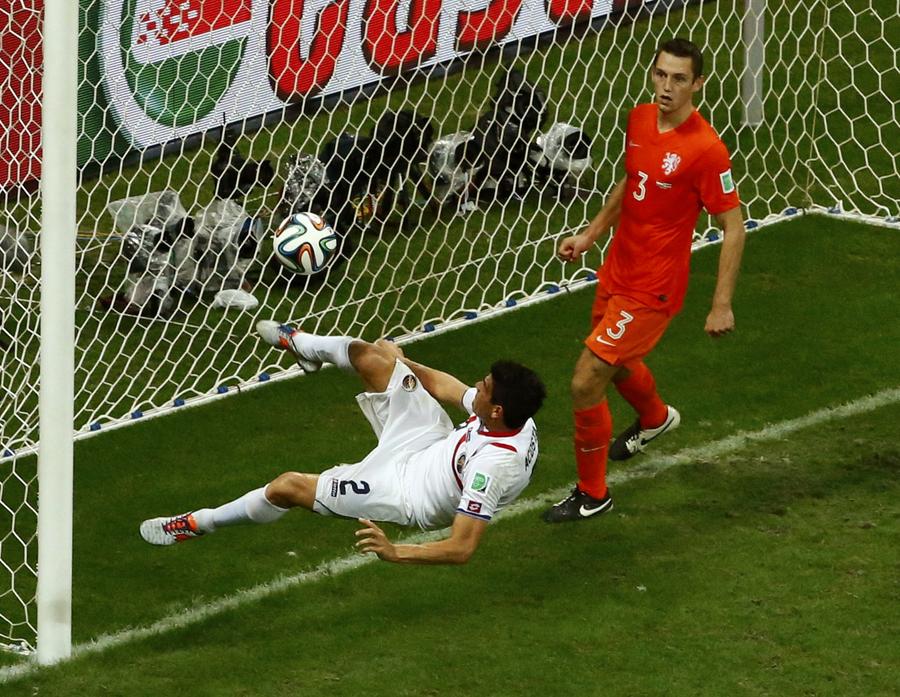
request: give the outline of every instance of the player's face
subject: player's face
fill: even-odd
[[[655,93],[656,103],[663,114],[677,114],[684,110],[693,109],[692,97],[702,87],[704,80],[703,76],[693,76],[692,60],[688,57],[679,57],[662,51],[651,71]]]
[[[476,393],[473,403],[473,411],[477,416],[483,420],[494,417],[494,411],[498,407],[492,403],[493,377],[489,374],[482,380],[475,383]]]

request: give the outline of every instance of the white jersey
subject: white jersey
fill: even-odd
[[[537,427],[531,418],[516,431],[490,432],[475,415],[455,428],[444,410],[424,388],[409,368],[398,360],[386,391],[379,393],[363,393],[356,398],[379,440],[377,447],[361,462],[351,465],[340,465],[322,472],[318,479],[314,510],[321,514],[386,521],[426,529],[447,526],[458,513],[488,520],[520,494],[528,484],[538,455]],[[476,389],[469,387],[463,398],[463,407],[471,414]]]
[[[530,418],[520,429],[506,432],[490,432],[476,415],[471,415],[469,419],[460,425],[445,438],[409,458],[405,467],[404,493],[411,505],[414,523],[423,528],[443,527],[449,524],[458,512],[489,521],[502,508],[517,498],[529,483],[538,454],[538,439],[536,424]],[[470,414],[475,389],[471,387],[462,403]]]

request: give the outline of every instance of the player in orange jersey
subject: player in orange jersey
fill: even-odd
[[[583,519],[611,510],[612,502],[606,483],[606,459],[624,460],[644,450],[649,442],[680,425],[680,413],[659,398],[653,376],[643,361],[662,336],[673,316],[681,309],[687,286],[693,230],[704,207],[717,221],[724,233],[717,282],[705,329],[712,338],[733,332],[735,323],[731,305],[744,245],[745,230],[727,149],[711,126],[694,108],[693,97],[704,85],[702,54],[694,44],[681,38],[662,43],[654,59],[651,71],[655,102],[638,106],[630,112],[626,131],[625,176],[614,188],[602,210],[583,231],[560,242],[557,255],[564,261],[574,262],[610,228],[616,226],[610,251],[601,269],[592,315],[593,329],[576,364],[571,385],[575,427],[574,442],[579,481],[571,494],[543,514],[548,523]],[[613,431],[606,393],[610,381],[636,411],[639,419],[609,444]]]

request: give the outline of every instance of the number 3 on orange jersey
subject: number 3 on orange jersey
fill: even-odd
[[[644,200],[646,193],[646,188],[645,184],[649,177],[650,176],[642,171],[638,170],[638,174],[640,177],[640,181],[638,184],[638,189],[632,193],[635,200],[640,201]]]
[[[620,311],[622,319],[616,323],[617,330],[613,330],[609,328],[606,329],[606,332],[611,339],[617,340],[623,336],[625,332],[625,326],[635,318],[629,313],[623,310]]]

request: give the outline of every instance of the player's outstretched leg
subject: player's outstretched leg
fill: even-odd
[[[196,538],[205,534],[198,529],[197,522],[191,512],[170,517],[159,517],[143,521],[140,526],[140,535],[147,542],[155,545],[166,546]]]
[[[680,414],[674,407],[666,405],[666,416],[663,422],[656,427],[642,428],[640,418],[618,435],[614,442],[609,446],[609,459],[616,461],[624,461],[645,450],[650,443],[660,436],[677,428],[680,423]]]
[[[314,372],[319,370],[324,362],[329,362],[348,372],[358,372],[368,384],[366,372],[371,361],[360,362],[360,358],[365,359],[370,353],[381,354],[385,352],[375,345],[353,337],[337,335],[319,335],[305,332],[288,324],[283,324],[270,320],[259,320],[256,326],[257,332],[264,341],[274,347],[282,349],[291,353],[305,372]],[[395,360],[390,359],[391,367]]]
[[[290,352],[305,373],[311,373],[320,370],[322,366],[322,361],[309,359],[303,356],[296,347],[293,339],[303,332],[293,326],[270,320],[259,320],[256,325],[256,331],[265,342],[274,347]]]
[[[215,508],[206,508],[170,517],[160,517],[144,520],[140,526],[140,535],[147,542],[154,545],[167,546],[197,538],[223,527],[250,523],[263,524],[272,522],[282,517],[290,508],[299,507],[313,509],[318,476],[313,474],[303,474],[295,472],[286,472],[264,487],[253,490],[236,499]]]
[[[403,353],[400,347],[389,341],[381,339],[374,343],[362,341],[353,341],[349,350],[349,356],[353,366],[366,386],[366,390],[372,392],[382,392],[387,389],[397,361],[403,358]]]
[[[402,351],[395,344],[382,340],[372,343],[346,336],[324,336],[307,333],[289,325],[269,320],[260,320],[256,326],[257,332],[266,343],[291,353],[305,372],[316,372],[324,362],[331,362],[346,371],[356,371],[360,376],[368,390],[380,392],[387,387],[397,359],[403,356]]]

